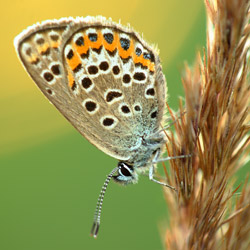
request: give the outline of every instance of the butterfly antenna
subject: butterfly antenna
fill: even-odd
[[[98,199],[95,212],[93,225],[91,231],[91,237],[92,235],[95,239],[96,238],[100,227],[100,221],[102,208],[104,196],[109,182],[114,174],[118,169],[118,167],[117,167],[111,171],[111,172],[107,177],[103,185],[99,196]]]

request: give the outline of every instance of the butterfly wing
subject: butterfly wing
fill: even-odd
[[[109,155],[120,160],[128,160],[132,149],[138,145],[142,136],[159,128],[163,116],[165,101],[165,79],[162,73],[157,53],[142,40],[139,35],[130,29],[114,23],[102,17],[88,17],[86,18],[68,18],[52,21],[47,21],[30,27],[19,35],[15,40],[15,46],[18,54],[26,70],[42,92],[70,122],[77,130],[93,144]]]

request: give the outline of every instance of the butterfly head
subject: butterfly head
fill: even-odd
[[[113,178],[114,181],[122,185],[132,184],[137,183],[138,179],[138,176],[136,172],[135,171],[133,166],[121,161],[121,162],[118,163],[118,168],[117,175],[114,175]]]

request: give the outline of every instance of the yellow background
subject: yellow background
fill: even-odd
[[[153,0],[128,0],[124,1],[110,0],[81,1],[71,0],[47,0],[39,1],[24,0],[20,1],[4,1],[1,5],[0,23],[1,27],[0,53],[1,57],[0,111],[0,250],[41,250],[116,249],[162,249],[161,228],[167,224],[167,210],[163,197],[161,187],[151,182],[145,177],[140,178],[139,184],[124,188],[112,183],[108,188],[104,202],[100,233],[97,240],[92,239],[89,235],[98,194],[107,174],[116,166],[117,162],[98,150],[83,138],[76,131],[43,96],[24,70],[16,55],[13,44],[13,38],[28,26],[40,21],[70,16],[102,15],[125,24],[130,23],[132,27],[144,35],[147,41],[158,44],[165,74],[168,82],[170,107],[177,108],[178,96],[183,94],[180,76],[184,60],[192,64],[196,51],[205,45],[205,12],[202,0]]]

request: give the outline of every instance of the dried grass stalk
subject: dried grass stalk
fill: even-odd
[[[171,169],[171,175],[167,177],[171,185],[178,187],[178,196],[169,189],[164,188],[165,196],[170,212],[170,227],[165,234],[165,245],[167,249],[250,249],[250,187],[246,180],[240,196],[236,196],[233,187],[235,173],[249,160],[250,142],[250,90],[249,67],[249,41],[250,27],[249,20],[250,14],[249,10],[250,0],[218,0],[212,1],[206,0],[207,20],[207,49],[204,53],[204,57],[198,54],[193,70],[186,66],[183,82],[185,93],[185,109],[180,101],[180,113],[186,112],[180,119],[170,110],[173,120],[178,120],[175,124],[175,135],[169,134],[170,142],[167,147],[170,156],[193,154],[192,157],[170,161]]]

